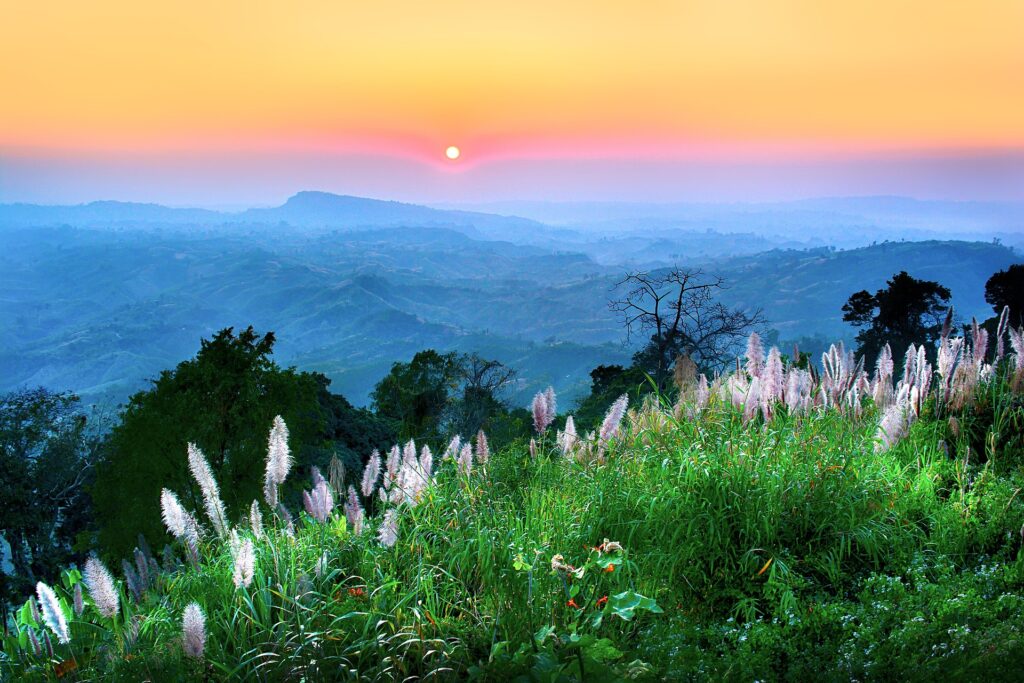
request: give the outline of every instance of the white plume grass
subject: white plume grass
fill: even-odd
[[[63,644],[70,642],[70,635],[67,622],[62,608],[58,599],[51,587],[42,582],[38,582],[36,588],[42,620],[51,631],[56,635],[59,642]]]
[[[194,443],[188,443],[187,447],[189,468],[200,487],[207,514],[210,519],[216,533],[222,538],[226,536],[228,529],[227,517],[224,505],[220,497],[219,489],[208,462],[202,451]]]
[[[364,469],[361,484],[361,490],[364,497],[369,498],[372,496],[377,484],[380,475],[381,465],[381,458],[378,450],[374,449]]]
[[[251,539],[245,539],[239,545],[234,555],[234,559],[233,582],[237,588],[248,588],[253,581],[255,569],[255,550],[254,545]]]
[[[93,604],[103,617],[112,618],[120,612],[120,604],[119,595],[112,575],[103,563],[95,557],[89,557],[86,562],[83,578]]]
[[[277,507],[278,502],[278,488],[286,479],[292,464],[292,460],[288,442],[288,430],[283,418],[279,415],[274,418],[273,423],[268,439],[268,450],[266,462],[264,493],[268,506],[273,509]]]
[[[202,658],[205,649],[206,635],[205,616],[198,603],[192,602],[184,610],[182,621],[182,631],[183,649],[186,655],[194,659]]]

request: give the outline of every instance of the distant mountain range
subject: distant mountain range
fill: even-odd
[[[652,229],[554,228],[532,219],[306,192],[277,207],[232,213],[100,201],[75,207],[0,205],[0,390],[35,384],[78,391],[91,400],[122,400],[156,374],[195,353],[200,338],[230,325],[277,332],[279,361],[325,372],[341,391],[360,404],[391,364],[427,347],[479,352],[518,368],[522,380],[510,397],[523,405],[535,391],[551,382],[569,401],[587,390],[590,370],[598,364],[629,362],[621,323],[606,307],[614,285],[628,268],[657,269],[679,262],[724,275],[730,284],[722,299],[733,305],[762,308],[782,340],[817,335],[852,338],[851,330],[841,321],[840,307],[852,291],[879,288],[890,275],[906,268],[913,276],[937,280],[951,288],[961,317],[990,315],[982,296],[986,278],[1022,258],[1011,249],[991,242],[887,242],[850,249],[807,248],[805,243],[755,233],[672,228],[668,223]]]
[[[153,225],[201,226],[206,227],[236,224],[269,224],[286,223],[293,226],[307,228],[356,229],[365,227],[409,226],[458,227],[474,234],[483,234],[500,230],[543,229],[543,225],[533,220],[460,210],[445,210],[419,205],[304,190],[293,196],[280,206],[269,208],[254,208],[239,212],[226,212],[189,208],[175,208],[152,204],[110,201],[99,201],[73,206],[51,206],[28,204],[0,204],[0,227],[26,227],[50,225],[65,225],[96,228]]]

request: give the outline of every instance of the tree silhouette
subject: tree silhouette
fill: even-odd
[[[674,267],[668,270],[655,273],[639,272],[628,273],[616,286],[616,290],[625,290],[624,296],[609,303],[610,308],[622,315],[627,334],[650,333],[650,341],[634,356],[634,364],[652,376],[661,391],[667,386],[675,358],[687,355],[703,372],[721,369],[730,362],[739,343],[756,327],[764,323],[761,309],[747,310],[728,307],[715,299],[727,286],[723,278],[705,274],[702,270]]]
[[[889,343],[893,352],[898,357],[912,344],[924,344],[930,351],[939,337],[943,319],[949,309],[950,290],[936,282],[915,279],[903,270],[889,280],[886,287],[872,294],[865,290],[852,294],[842,308],[843,320],[861,328],[856,338],[858,345],[858,353],[865,358],[866,366],[872,367],[885,344]]]
[[[1005,306],[1009,306],[1011,314],[1011,322],[1017,324],[1024,320],[1024,264],[1015,264],[1010,266],[1005,270],[993,274],[985,284],[985,299],[993,308],[996,315],[1000,315]]]

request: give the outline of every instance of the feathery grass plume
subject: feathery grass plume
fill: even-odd
[[[876,438],[875,452],[880,453],[887,451],[905,436],[908,426],[908,412],[905,395],[903,400],[898,400],[886,408],[880,420]]]
[[[1010,339],[1011,347],[1014,349],[1016,366],[1019,370],[1024,364],[1024,327],[1015,330],[1012,326],[1008,326],[1007,331]]]
[[[703,409],[707,406],[710,396],[710,390],[707,378],[705,374],[701,373],[697,380],[697,387],[695,397],[695,407],[698,411]]]
[[[125,576],[125,583],[128,588],[131,595],[136,603],[141,602],[143,591],[140,581],[131,563],[124,559],[122,561],[122,570]]]
[[[473,454],[471,445],[467,443],[462,445],[459,455],[457,463],[459,473],[465,475],[469,475],[472,469],[473,463]]]
[[[405,445],[403,449],[401,463],[403,467],[408,467],[413,465],[417,459],[417,447],[414,440],[410,439]]]
[[[997,366],[1005,355],[1004,337],[1005,337],[1008,324],[1010,311],[1009,306],[1004,306],[999,318],[996,331],[996,355],[994,363]]]
[[[562,451],[563,455],[569,456],[575,449],[579,439],[577,433],[573,416],[569,415],[566,420],[565,428],[561,433],[561,437],[558,443]]]
[[[386,469],[383,486],[385,491],[389,491],[397,480],[401,465],[402,453],[398,445],[394,445],[389,452],[386,462]]]
[[[328,482],[330,485],[334,494],[339,497],[344,493],[344,484],[346,477],[346,472],[344,464],[336,455],[333,455],[330,461],[329,466]]]
[[[460,453],[461,447],[461,435],[456,434],[451,440],[446,448],[442,457],[443,460],[456,459]]]
[[[790,413],[795,414],[802,412],[808,408],[810,401],[811,382],[809,373],[801,368],[791,367],[786,374],[786,386],[784,396],[784,401]]]
[[[320,470],[317,466],[312,466],[310,472],[311,480],[314,487],[318,486],[321,482],[325,481]]]
[[[154,558],[153,554],[150,547],[143,534],[139,533],[137,536],[137,547],[143,554],[147,560],[151,562]]]
[[[175,539],[180,539],[184,537],[186,532],[188,514],[171,490],[165,488],[160,491],[160,511],[164,518],[164,524]]]
[[[82,589],[82,582],[80,581],[75,583],[73,593],[73,607],[75,616],[80,617],[84,611],[84,599]]]
[[[552,386],[549,386],[544,393],[546,413],[546,421],[549,426],[557,418],[557,400],[555,391]]]
[[[345,513],[347,522],[354,535],[358,535],[362,533],[363,525],[365,514],[357,493],[353,486],[348,486],[348,496],[345,505]]]
[[[1007,330],[1014,353],[1014,375],[1013,377],[1014,389],[1017,389],[1024,378],[1024,327],[1018,329],[1008,326]]]
[[[973,359],[976,365],[981,365],[986,357],[988,348],[988,332],[979,326],[976,318],[972,317],[972,341]]]
[[[374,449],[364,468],[361,483],[361,491],[366,498],[372,497],[378,479],[380,475],[381,463],[380,455],[378,450]]]
[[[547,397],[544,392],[538,392],[533,399],[531,408],[532,412],[534,428],[537,434],[541,436],[550,424],[550,413],[547,403]]]
[[[940,331],[940,339],[944,339],[948,337],[951,332],[954,312],[953,307],[949,306]]]
[[[737,373],[728,376],[724,384],[720,387],[723,394],[722,398],[729,401],[735,409],[743,410],[744,402],[749,382],[745,374]]]
[[[321,477],[317,485],[310,494],[314,504],[315,518],[322,523],[327,522],[333,512],[334,504],[333,494],[327,481]]]
[[[697,372],[697,366],[689,356],[684,353],[677,354],[673,367],[673,382],[679,391],[681,396],[686,395],[692,390],[693,383],[696,378]]]
[[[86,562],[83,578],[92,601],[102,616],[109,618],[115,616],[120,610],[119,595],[113,577],[103,563],[95,557],[89,557]]]
[[[751,378],[744,399],[743,423],[745,424],[751,421],[756,414],[760,405],[760,397],[761,391],[759,378],[755,376]]]
[[[183,651],[186,655],[192,658],[201,658],[204,652],[206,639],[205,616],[198,603],[192,602],[184,610],[182,621]]]
[[[36,588],[42,619],[46,625],[57,637],[60,643],[65,644],[70,641],[70,634],[63,610],[55,593],[49,586],[42,582],[38,582]]]
[[[145,553],[140,548],[135,548],[134,552],[134,556],[137,572],[141,586],[144,591],[149,588],[151,581],[149,569],[149,562]]]
[[[382,522],[378,531],[378,540],[380,544],[386,547],[393,547],[397,541],[398,531],[398,508],[391,508],[386,511]]]
[[[27,629],[28,641],[34,655],[39,657],[42,653],[42,647],[36,635],[34,629],[31,628]]]
[[[286,479],[292,463],[288,442],[288,429],[283,419],[279,415],[274,418],[273,423],[268,439],[268,450],[266,464],[264,493],[268,506],[272,509],[276,508],[278,503],[278,488]]]
[[[30,599],[29,601],[31,617],[34,624],[40,624],[42,620],[36,602]]]
[[[423,478],[425,483],[429,482],[433,474],[433,454],[428,445],[424,445],[421,450],[419,461],[419,473]]]
[[[764,368],[765,355],[761,338],[757,332],[752,332],[749,336],[745,354],[746,358],[745,369],[748,375],[752,378],[760,376]]]
[[[784,391],[784,371],[780,353],[777,347],[772,346],[770,350],[767,359],[761,378],[761,401],[769,407],[782,399]]]
[[[165,488],[161,491],[161,505],[163,520],[169,531],[174,537],[184,543],[188,552],[190,561],[195,567],[198,563],[198,547],[199,535],[198,524],[192,515],[185,510],[174,493]]]
[[[262,516],[258,501],[254,499],[250,507],[249,520],[251,529],[256,539],[262,539],[264,533]]]
[[[475,455],[476,459],[480,464],[485,465],[489,461],[490,453],[489,444],[486,435],[481,428],[476,435],[476,444]]]
[[[53,659],[55,655],[51,638],[48,631],[43,631],[43,638],[45,646],[45,650],[48,658]]]
[[[327,551],[325,550],[318,559],[314,567],[314,573],[317,578],[322,578],[327,572],[329,568],[329,564]]]
[[[226,536],[228,529],[227,517],[224,505],[220,497],[219,489],[208,462],[202,451],[194,443],[188,443],[187,447],[189,468],[201,490],[207,514],[211,521],[218,536],[222,538]]]
[[[251,539],[245,539],[239,545],[234,555],[233,582],[237,588],[248,588],[254,578],[255,562],[255,552],[253,543]]]
[[[160,509],[164,519],[164,523],[175,539],[180,539],[185,535],[186,521],[188,514],[178,501],[178,497],[165,487],[160,493]]]
[[[290,537],[294,537],[294,519],[290,512],[283,503],[278,503],[276,510],[277,515],[281,519],[285,526],[285,533]]]
[[[892,380],[894,369],[893,357],[890,345],[886,343],[881,350],[876,362],[875,375],[875,380],[872,386],[872,396],[877,407],[884,408],[892,400]]]
[[[538,447],[535,439],[531,437],[529,444],[529,453],[532,459],[536,459],[538,452]]]
[[[606,444],[619,433],[620,424],[628,406],[628,395],[623,393],[612,405],[607,412],[600,429],[599,437],[601,444]]]

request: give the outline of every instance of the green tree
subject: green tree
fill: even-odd
[[[76,537],[88,529],[91,507],[85,488],[92,475],[97,452],[98,435],[79,408],[77,396],[69,393],[55,393],[43,388],[19,390],[0,397],[0,533],[10,546],[12,574],[5,573],[0,564],[0,603],[5,624],[7,604],[14,599],[31,594],[36,580],[53,581],[59,573],[59,568],[77,558],[75,551]]]
[[[458,374],[462,389],[454,400],[450,400],[448,409],[443,419],[443,428],[447,435],[457,434],[472,435],[481,429],[491,433],[496,419],[503,419],[508,415],[509,407],[503,396],[504,390],[515,382],[516,372],[499,361],[485,359],[475,353],[458,357]]]
[[[872,368],[883,346],[888,342],[897,359],[911,344],[924,345],[931,351],[939,336],[943,319],[949,310],[950,290],[936,282],[917,279],[902,271],[890,279],[885,287],[872,294],[865,290],[852,294],[842,308],[844,320],[861,329],[856,338],[858,345],[858,354],[864,357],[867,366]]]
[[[272,332],[261,336],[250,327],[236,335],[231,327],[221,331],[208,340],[202,340],[198,355],[159,375],[150,389],[132,396],[107,441],[105,457],[99,467],[93,492],[101,546],[106,553],[117,556],[130,552],[139,533],[151,539],[165,538],[158,501],[163,486],[176,491],[186,505],[199,512],[202,508],[200,493],[187,470],[186,443],[195,442],[206,454],[220,487],[230,520],[237,520],[254,499],[261,499],[268,433],[274,416],[280,414],[289,426],[291,448],[296,465],[291,481],[293,493],[306,466],[329,460],[331,452],[325,406],[320,399],[326,387],[323,380],[312,374],[278,367],[270,358],[275,340]]]
[[[631,404],[637,405],[641,397],[654,391],[650,377],[644,369],[635,364],[627,368],[619,365],[599,366],[590,372],[592,381],[590,394],[578,403],[574,418],[578,430],[598,428],[610,405],[624,394],[628,394]]]
[[[996,316],[1000,315],[1005,306],[1009,306],[1011,314],[1011,324],[1020,324],[1024,319],[1024,264],[1015,264],[1010,266],[1005,270],[993,274],[985,284],[985,300],[992,306]]]
[[[409,363],[395,362],[389,373],[376,386],[371,396],[374,408],[378,415],[399,424],[399,437],[403,440],[411,438],[436,442],[442,438],[442,418],[453,396],[457,395],[460,386],[462,369],[459,356],[455,353],[439,354],[436,350],[429,349],[416,353]]]
[[[350,483],[361,476],[362,469],[371,452],[375,449],[383,451],[398,440],[398,424],[367,409],[354,407],[344,396],[332,393],[328,390],[330,380],[320,374],[313,374],[319,387],[318,400],[325,419],[324,434],[331,443],[331,454],[337,456],[343,463]],[[320,455],[315,463],[326,475],[330,457],[325,453]]]

